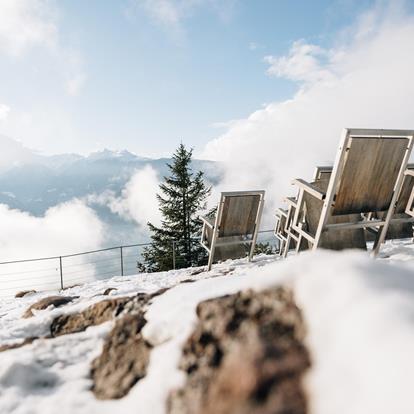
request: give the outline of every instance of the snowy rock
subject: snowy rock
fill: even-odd
[[[88,327],[98,325],[112,319],[114,315],[120,312],[127,302],[131,301],[131,297],[122,297],[120,298],[104,300],[92,305],[83,311],[75,314],[63,314],[54,319],[51,325],[50,329],[52,337],[83,331]]]
[[[33,316],[33,310],[43,310],[51,306],[55,307],[59,307],[67,304],[71,302],[78,297],[73,296],[50,296],[44,298],[33,304],[29,307],[23,315],[23,318],[28,318]]]
[[[13,349],[16,349],[32,343],[35,340],[39,338],[37,337],[28,337],[30,338],[26,338],[22,341],[15,343],[9,344],[5,344],[0,346],[0,352],[2,352]]]
[[[292,296],[288,290],[278,287],[259,292],[255,292],[251,290],[206,301],[199,304],[197,308],[198,324],[184,347],[180,368],[188,374],[185,386],[169,395],[169,414],[244,414],[253,413],[268,414],[286,413],[297,414],[306,413],[306,401],[301,382],[302,376],[310,364],[308,352],[303,344],[304,328],[299,309],[295,306]]]
[[[141,330],[146,322],[142,314],[138,315],[130,315],[128,314],[117,320],[115,326],[106,339],[102,354],[93,361],[91,373],[93,384],[92,390],[97,398],[102,399],[110,399],[121,398],[126,395],[133,385],[138,381],[145,376],[147,367],[149,362],[150,347],[143,338],[141,334]]]
[[[102,294],[102,295],[106,296],[110,294],[112,291],[116,291],[118,289],[111,287],[110,287],[106,289],[105,290]]]
[[[18,292],[15,294],[15,298],[20,298],[36,293],[36,291],[34,290],[25,290]]]

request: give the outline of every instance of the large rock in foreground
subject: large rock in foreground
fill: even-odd
[[[274,288],[259,293],[250,291],[206,301],[199,305],[197,311],[199,321],[195,330],[185,345],[180,367],[187,373],[186,386],[170,395],[168,406],[168,414],[303,414],[307,412],[306,400],[302,385],[302,376],[310,364],[309,356],[302,342],[304,335],[303,324],[299,310],[294,304],[292,296],[289,291],[281,288]]]
[[[146,322],[142,314],[135,315],[127,314],[116,321],[115,326],[107,338],[105,342],[103,351],[101,355],[93,361],[91,373],[93,384],[92,390],[97,398],[102,399],[110,399],[121,398],[127,394],[132,386],[138,381],[145,376],[150,354],[150,346],[146,343],[141,334],[141,331]]]

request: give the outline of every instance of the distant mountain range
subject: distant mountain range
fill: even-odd
[[[153,159],[139,156],[126,150],[120,151],[114,151],[107,149],[84,156],[76,154],[64,154],[49,156],[40,155],[26,148],[18,142],[8,137],[0,136],[0,203],[6,204],[10,207],[29,212],[35,216],[43,215],[47,209],[57,204],[76,198],[82,198],[92,194],[99,194],[107,190],[113,191],[116,195],[120,195],[122,190],[135,171],[149,164],[162,176],[168,173],[167,163],[172,160],[167,158]],[[207,179],[213,184],[218,182],[221,177],[215,162],[201,160],[193,160],[193,169],[205,171]],[[101,218],[108,224],[125,228],[125,223],[103,206],[94,206]]]

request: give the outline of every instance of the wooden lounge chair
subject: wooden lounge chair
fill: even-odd
[[[390,223],[385,239],[388,240],[402,239],[413,238],[413,216],[406,213],[406,209],[409,202],[410,196],[414,188],[414,164],[408,164],[407,169],[404,175],[403,184],[401,188],[395,208],[395,211]],[[380,212],[373,215],[373,218],[382,219],[386,216],[386,212]]]
[[[285,240],[280,244],[284,247],[280,250],[280,254],[286,256],[288,252],[291,248],[296,250],[297,252],[309,249],[308,241],[302,237],[302,235],[295,232],[291,226],[297,206],[298,197],[288,197],[283,200],[287,203],[288,207],[286,211],[286,218],[284,221],[285,228],[281,229],[279,225],[275,230],[275,236],[279,239]],[[332,171],[332,166],[318,166],[315,170],[312,183],[317,186],[318,186],[328,180]],[[299,213],[300,220],[305,220],[305,211]]]
[[[288,234],[286,230],[287,226],[288,210],[279,208],[276,212],[275,215],[276,219],[274,233],[275,237],[278,239],[279,243],[279,255],[283,255],[282,254],[284,250],[285,244],[287,241]]]
[[[245,192],[226,192],[222,193],[215,218],[201,217],[203,224],[201,239],[201,244],[209,253],[208,270],[210,270],[213,262],[244,257],[248,255],[249,261],[252,259],[263,209],[265,191],[247,191]]]
[[[337,249],[350,248],[365,248],[365,235],[363,229],[374,228],[378,230],[372,254],[376,255],[385,239],[391,221],[397,223],[406,219],[393,218],[396,206],[404,181],[404,174],[413,145],[414,131],[399,130],[344,129],[339,148],[332,172],[324,188],[299,179],[292,181],[299,189],[297,206],[291,227],[293,231],[307,239],[314,250],[320,247]],[[363,214],[376,213],[385,212],[384,217],[379,219],[364,217]],[[304,211],[306,215],[306,220],[299,220]]]
[[[407,203],[405,211],[406,214],[414,218],[414,168],[412,169],[408,169],[405,173],[406,179],[409,178],[413,184]]]

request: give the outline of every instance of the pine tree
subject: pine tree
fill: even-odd
[[[206,264],[206,253],[199,243],[194,237],[200,236],[202,223],[198,216],[206,207],[206,200],[212,189],[204,184],[204,173],[200,171],[194,174],[191,167],[192,149],[188,150],[181,143],[172,158],[172,163],[167,165],[170,172],[169,177],[164,177],[164,181],[160,186],[161,193],[157,195],[160,211],[162,215],[161,226],[157,227],[151,223],[147,223],[151,234],[151,245],[143,250],[143,262],[138,264],[140,271],[152,272],[169,270],[173,268],[175,262],[175,268],[182,268]]]

